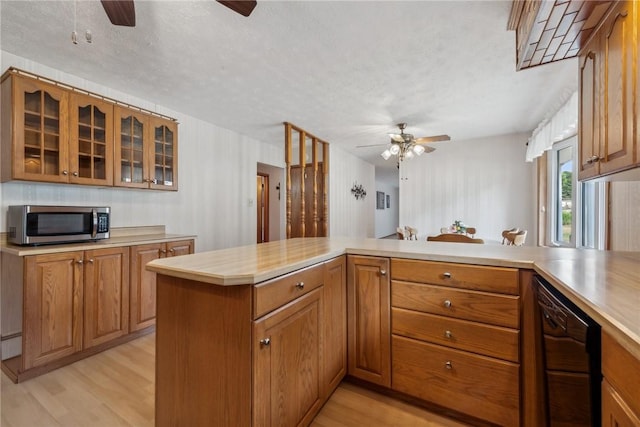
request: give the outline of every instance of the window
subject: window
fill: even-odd
[[[577,181],[577,169],[578,161],[577,138],[575,136],[554,144],[549,153],[550,159],[549,164],[550,184],[549,199],[549,215],[550,241],[554,246],[580,247],[598,249],[603,249],[604,241],[605,199],[604,184],[595,182],[582,183]]]

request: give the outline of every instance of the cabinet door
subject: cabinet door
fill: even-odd
[[[85,267],[84,274],[85,287],[84,292],[84,348],[92,347],[119,337],[128,334],[129,304],[129,247],[123,247],[115,248],[85,251],[83,263]]]
[[[81,184],[112,185],[113,181],[113,105],[93,97],[73,93],[70,100],[70,119],[69,162],[69,182]]]
[[[600,165],[600,173],[603,174],[631,167],[634,161],[633,143],[634,139],[633,121],[634,97],[634,52],[638,48],[634,37],[633,12],[633,2],[625,1],[618,4],[603,26],[605,32],[603,36],[604,62],[604,90],[603,95],[604,127]]]
[[[146,157],[146,152],[148,149],[148,141],[149,116],[140,112],[117,106],[114,114],[115,154],[114,185],[118,186],[140,188],[149,188],[149,172]]]
[[[328,397],[339,384],[346,374],[347,368],[347,328],[346,315],[347,311],[346,304],[346,259],[344,255],[329,261],[325,265],[324,294],[324,305],[325,309],[324,322],[324,342],[325,346],[324,357],[323,385],[325,388],[323,396]]]
[[[47,363],[82,350],[82,319],[83,301],[82,268],[80,262],[83,256],[83,252],[64,252],[64,253],[30,256],[25,257],[25,277],[23,349],[23,368],[27,369]]]
[[[166,242],[166,252],[167,256],[175,256],[191,254],[194,252],[194,240],[183,240],[185,241]]]
[[[602,382],[602,427],[636,427],[640,426],[640,417],[632,411],[627,404],[605,378]]]
[[[253,426],[287,426],[308,425],[319,409],[322,403],[321,370],[322,352],[322,286],[295,300],[281,308],[263,317],[254,323],[253,380]]]
[[[67,167],[68,157],[68,118],[69,98],[67,92],[52,85],[25,77],[13,75],[15,98],[13,102],[15,127],[13,134],[13,179],[63,183],[68,181],[68,171]]]
[[[161,257],[161,253],[165,247],[164,243],[135,246],[131,248],[131,271],[130,294],[130,323],[129,327],[131,332],[142,329],[155,324],[156,312],[156,273],[146,270],[145,266],[149,262]]]
[[[390,326],[390,297],[389,260],[385,258],[358,256],[348,256],[348,286],[347,290],[348,316],[348,373],[353,376],[383,386],[390,387],[391,383]]]
[[[152,117],[150,128],[151,134],[149,137],[150,142],[148,154],[148,168],[149,172],[150,188],[168,190],[177,190],[177,123],[173,121]]]
[[[599,87],[599,75],[601,56],[599,48],[599,39],[596,35],[587,48],[584,54],[579,57],[579,131],[579,179],[586,179],[595,176],[599,173],[599,164],[598,160],[600,153],[599,146],[600,142]]]

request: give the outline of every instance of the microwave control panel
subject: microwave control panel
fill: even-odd
[[[109,232],[109,214],[105,213],[98,213],[98,223],[97,232],[100,233],[105,233]]]

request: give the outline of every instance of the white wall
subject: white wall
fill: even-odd
[[[405,224],[399,224],[399,189],[397,181],[392,183],[378,180],[376,178],[376,191],[381,191],[385,193],[385,199],[388,194],[390,197],[390,207],[386,208],[386,200],[384,209],[378,209],[374,204],[375,214],[375,237],[378,238],[387,236],[395,233],[398,226],[404,227]],[[375,194],[373,196],[375,199]]]
[[[172,110],[54,69],[18,56],[2,51],[1,56],[2,71],[12,66],[61,82],[176,118],[179,122],[179,159],[178,172],[179,192],[173,192],[17,182],[0,183],[0,232],[6,231],[6,207],[15,204],[60,204],[101,205],[112,206],[112,227],[155,225],[165,225],[168,233],[197,234],[196,252],[256,243],[256,176],[258,163],[284,168],[284,140],[281,147],[268,144]],[[350,197],[349,190],[353,181],[361,181],[373,190],[373,166],[350,155],[331,152],[330,179],[330,235],[373,236],[373,212],[359,209],[365,204],[351,206],[350,201],[342,193],[343,189]],[[285,186],[282,182],[282,204],[285,199]],[[284,218],[281,218],[280,236],[284,230]]]
[[[329,167],[330,184],[330,210],[329,214],[330,220],[329,227],[331,236],[362,237],[374,237],[375,183],[375,167],[370,164],[335,146],[330,145],[330,162]],[[361,184],[367,193],[366,198],[358,200],[350,193],[354,183]]]
[[[400,224],[411,225],[418,228],[418,238],[423,241],[427,235],[439,234],[440,228],[450,225],[455,219],[477,228],[477,236],[488,241],[501,241],[501,232],[507,228],[516,227],[529,230],[526,245],[534,245],[535,205],[535,190],[533,165],[524,161],[526,134],[515,134],[480,139],[437,144],[437,150],[402,163],[400,174]]]

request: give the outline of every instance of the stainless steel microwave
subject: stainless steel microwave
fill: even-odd
[[[8,242],[20,245],[32,245],[99,240],[109,238],[110,216],[110,207],[51,206],[33,205],[20,205],[18,206],[9,206],[7,218]]]

